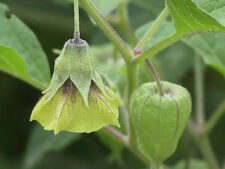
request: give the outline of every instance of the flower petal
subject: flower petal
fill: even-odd
[[[118,106],[120,105],[120,101],[119,99],[110,89],[106,88],[107,94],[114,99],[109,99],[105,97],[101,94],[99,90],[95,91],[91,89],[89,97],[89,108],[86,107],[82,98],[82,97],[78,91],[76,91],[76,94],[69,97],[64,107],[56,127],[55,132],[56,134],[60,131],[62,130],[79,133],[88,133],[99,130],[101,128],[108,125],[114,125],[119,127],[118,116]]]
[[[65,96],[63,96],[60,89],[54,96],[51,100],[48,100],[50,93],[46,93],[36,105],[33,110],[30,120],[31,121],[35,120],[39,122],[46,130],[54,130],[57,124],[58,119],[60,115],[60,111],[58,110],[61,110],[63,106]]]

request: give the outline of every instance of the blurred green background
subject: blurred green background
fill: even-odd
[[[132,153],[120,146],[112,146],[107,139],[95,134],[96,133],[79,135],[64,133],[56,138],[52,134],[41,129],[38,124],[29,122],[29,119],[32,109],[41,95],[40,91],[17,79],[4,73],[0,72],[0,169],[23,169],[27,168],[44,169],[118,169],[144,169],[143,163],[136,158]],[[47,56],[52,69],[56,56],[52,51],[53,48],[61,49],[65,41],[72,37],[73,33],[73,8],[71,4],[64,1],[58,0],[0,0],[0,2],[6,4],[10,8],[10,12],[17,16],[31,28],[38,38]],[[179,42],[158,55],[154,61],[163,79],[178,83],[188,88],[194,100],[194,87],[193,59],[194,53],[192,49],[181,42]],[[104,74],[108,75],[111,80],[115,82],[118,87],[121,94],[124,89],[125,82],[123,77],[119,78],[117,72],[124,71],[123,64],[119,65],[106,60],[107,57],[113,55],[114,49],[106,38],[92,22],[83,10],[81,10],[81,34],[82,38],[88,41],[93,48],[98,66],[98,69]],[[208,118],[225,97],[225,81],[222,75],[210,67],[205,67],[205,99],[207,116]],[[147,21],[152,20],[159,12],[163,5],[163,1],[154,1],[156,8],[149,8],[140,1],[136,0],[129,5],[129,12],[131,16],[131,22],[134,29],[142,25]],[[165,164],[171,165],[175,165],[178,161],[187,159],[190,156],[199,160],[203,158],[186,133],[185,132],[176,152]],[[225,151],[225,116],[223,116],[210,136],[213,147],[221,164],[223,163]],[[153,80],[145,65],[140,67],[140,81],[142,82]],[[123,33],[119,30],[118,31],[123,38]],[[114,70],[114,66],[118,66],[118,70]],[[103,61],[109,64],[101,64]],[[107,66],[111,64],[111,69]],[[174,60],[173,64],[170,60]],[[103,44],[109,44],[108,46]]]

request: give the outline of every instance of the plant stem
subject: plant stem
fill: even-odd
[[[211,118],[209,120],[205,125],[203,130],[203,134],[208,135],[212,130],[214,128],[218,121],[225,112],[225,99],[223,102],[217,109],[213,114]]]
[[[127,76],[128,80],[127,78],[128,84],[127,83],[128,87],[127,85],[128,88],[128,92],[127,90],[128,94],[127,93],[129,99],[131,95],[134,90],[138,85],[138,66],[137,64],[129,63],[127,65]]]
[[[159,77],[159,76],[154,66],[150,60],[148,59],[145,60],[151,71],[158,87],[160,96],[164,96],[164,93],[160,78]]]
[[[127,87],[127,96],[125,102],[127,106],[128,104],[128,110],[129,108],[129,102],[131,95],[136,87],[138,86],[138,66],[137,64],[129,63],[131,64],[127,64],[127,79],[128,77],[127,82],[128,82]],[[131,120],[129,120],[129,128],[128,133],[129,139],[129,143],[131,146],[132,147],[137,147],[137,139],[136,132],[133,125],[132,124]]]
[[[106,126],[108,127],[103,128],[103,131],[110,134],[110,136],[111,136],[119,142],[120,142],[125,145],[127,145],[128,141],[128,140],[127,136],[123,135],[120,131],[111,126]]]
[[[162,22],[168,17],[169,13],[169,10],[166,6],[164,9],[157,18],[154,22],[150,29],[148,29],[150,30],[146,32],[144,36],[139,42],[135,48],[142,50],[144,49],[146,45],[152,37],[154,34],[158,29]]]
[[[182,39],[183,37],[184,39],[184,36],[179,34],[175,34],[166,39],[160,42],[143,53],[139,55],[138,55],[132,59],[133,64],[134,63],[138,63],[143,60],[147,58],[150,58],[154,56],[164,49],[178,41]]]
[[[209,140],[206,135],[202,134],[202,131],[205,123],[204,110],[204,94],[203,79],[204,77],[202,67],[201,59],[199,55],[197,53],[195,56],[195,83],[196,103],[196,121],[197,121],[196,125],[193,124],[188,126],[191,132],[193,137],[204,157],[208,163],[211,168],[215,169],[219,169],[219,166],[215,157],[215,155],[210,144]],[[197,126],[197,129],[200,128],[198,129],[200,130],[196,130],[195,126]]]
[[[188,130],[194,141],[198,147],[201,153],[210,167],[210,168],[215,169],[220,169],[220,168],[217,161],[215,157],[215,155],[210,144],[208,139],[205,135],[201,135],[196,128],[195,124],[190,119],[188,126]]]
[[[196,54],[195,59],[195,85],[196,91],[195,89],[196,95],[196,119],[197,123],[195,124],[191,119],[189,122],[188,126],[188,130],[193,139],[198,147],[201,153],[210,167],[210,168],[215,169],[220,169],[216,158],[207,136],[203,134],[202,133],[204,125],[204,102],[203,98],[204,94],[203,85],[203,79],[202,66],[200,58],[200,56]]]
[[[201,128],[203,127],[205,122],[204,111],[204,95],[203,78],[204,74],[203,76],[202,64],[200,56],[197,54],[195,54],[195,85],[196,103],[196,117],[197,123],[200,127]]]
[[[124,42],[119,36],[116,32],[107,21],[99,12],[91,1],[92,0],[81,0],[80,3],[84,9],[92,18],[103,32],[114,44],[118,49],[126,62],[129,62],[133,56],[133,54],[132,52]]]
[[[140,149],[135,148],[128,143],[128,137],[122,134],[121,132],[114,128],[110,126],[106,126],[108,127],[103,128],[103,131],[108,134],[109,134],[109,136],[121,143],[131,151],[141,160],[147,165],[149,165],[149,159],[144,156],[139,150]]]
[[[138,64],[129,63],[128,65],[127,63],[127,83],[128,81],[127,88],[127,94],[126,105],[128,105],[128,110],[129,108],[129,103],[131,95],[136,87],[138,86]],[[129,128],[128,132],[129,140],[129,144],[132,149],[133,152],[138,151],[139,151],[138,148],[137,138],[136,131],[133,125],[131,119],[129,122]]]
[[[104,33],[114,44],[123,57],[126,62],[127,68],[128,84],[128,98],[130,98],[131,94],[138,84],[138,64],[130,62],[134,55],[133,54],[133,53],[124,42],[113,29],[107,21],[102,16],[91,1],[92,0],[81,0],[80,3],[84,9],[92,18]],[[147,164],[149,165],[149,159],[148,159],[141,153],[137,147],[137,140],[134,129],[131,124],[131,126],[128,144],[125,145],[143,161]],[[110,130],[106,130],[109,132],[113,135],[119,138],[117,134],[116,136],[115,133]]]
[[[136,39],[135,35],[131,26],[129,17],[128,10],[127,5],[128,7],[128,2],[123,2],[119,5],[118,9],[120,18],[120,26],[124,34],[127,38],[127,39],[132,45],[133,46],[137,43],[137,39]]]
[[[79,16],[79,0],[74,0],[74,39],[79,39],[80,37],[80,31]]]

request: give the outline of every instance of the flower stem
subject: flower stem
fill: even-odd
[[[74,0],[74,39],[79,39],[80,37],[80,31],[79,16],[79,0]]]
[[[164,9],[157,18],[149,30],[149,32],[148,30],[142,39],[141,39],[135,48],[142,50],[143,50],[146,45],[152,37],[154,34],[158,29],[162,22],[166,19],[169,14],[169,10],[166,6]]]
[[[161,81],[157,72],[154,66],[150,60],[148,59],[145,60],[151,71],[158,87],[160,96],[164,96],[163,85],[162,87]]]

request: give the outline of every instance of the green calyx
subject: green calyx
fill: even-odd
[[[51,83],[48,89],[44,91],[44,95],[34,108],[31,117],[31,121],[36,120],[47,130],[54,130],[55,135],[56,134],[61,131],[66,131],[80,133],[88,133],[96,131],[105,126],[110,125],[120,126],[118,120],[118,108],[120,105],[120,100],[112,90],[105,86],[100,76],[94,68],[93,63],[93,57],[88,44],[84,40],[78,39],[73,39],[66,42],[60,55],[55,62],[54,72]]]
[[[148,83],[144,84],[136,90],[133,94],[131,98],[131,119],[137,133],[137,137],[140,150],[151,160],[154,165],[158,166],[174,152],[185,127],[191,111],[191,99],[190,95],[186,89],[180,86],[167,82],[163,82],[164,96],[160,96],[156,83]]]
[[[53,77],[49,88],[45,91],[43,92],[45,93],[49,91],[50,93],[48,100],[51,100],[59,89],[66,81],[67,79],[71,79],[71,80],[81,94],[84,100],[86,106],[89,107],[88,100],[88,96],[90,89],[91,81],[93,81],[98,87],[105,96],[107,96],[104,86],[104,85],[100,76],[96,71],[94,68],[93,63],[93,57],[89,46],[86,41],[85,41],[81,39],[71,39],[66,42],[62,51],[59,57],[56,59]]]

